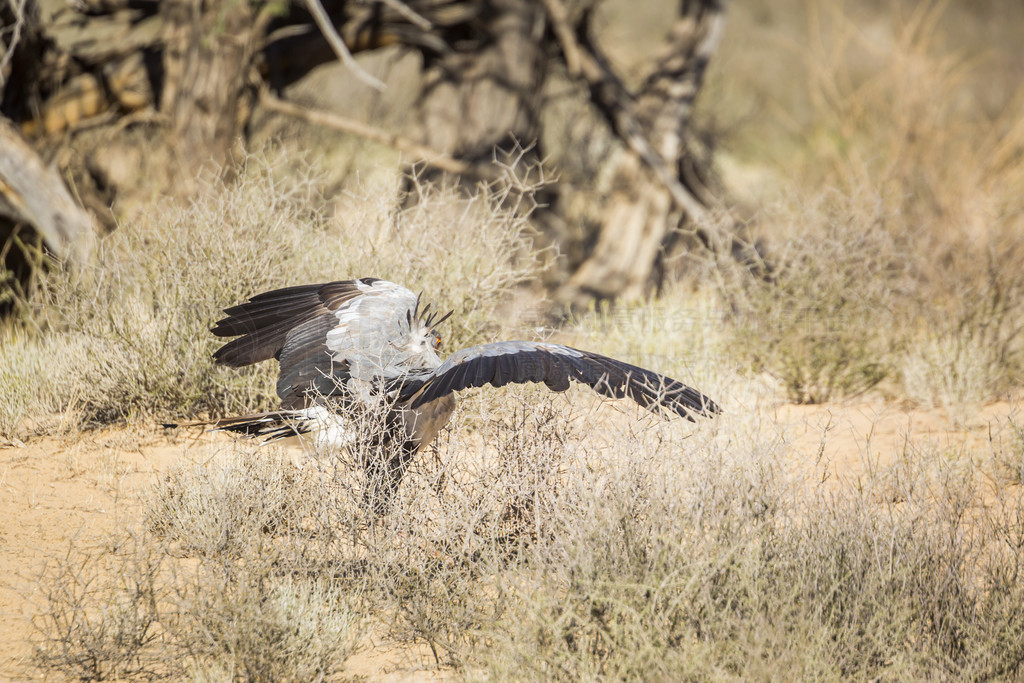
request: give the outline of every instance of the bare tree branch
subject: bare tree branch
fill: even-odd
[[[678,208],[686,212],[695,225],[700,227],[711,226],[712,220],[710,213],[700,200],[688,190],[646,137],[634,111],[634,99],[605,61],[596,54],[592,46],[581,44],[569,24],[569,14],[561,0],[542,0],[550,19],[571,74],[574,68],[587,85],[595,101],[601,108],[615,130],[628,146],[654,174],[658,181],[667,189]]]
[[[11,125],[0,118],[0,215],[31,226],[42,238],[55,255],[76,265],[86,263],[92,250],[95,230],[92,218],[76,204],[55,167],[48,165]]]
[[[568,75],[573,78],[577,78],[582,75],[582,59],[580,45],[575,39],[568,12],[561,0],[541,0],[546,9],[554,31],[560,44],[566,64]]]
[[[159,9],[159,0],[67,0],[67,4],[73,11],[90,16],[101,16],[110,15],[123,10],[133,10],[140,11],[146,14],[156,14]]]
[[[281,99],[264,90],[260,93],[260,101],[268,109],[304,120],[314,124],[354,135],[387,145],[411,157],[413,163],[423,163],[449,173],[480,178],[481,167],[453,158],[449,155],[422,145],[412,140],[355,120],[327,112],[313,110]]]
[[[305,0],[306,4],[319,28],[335,53],[346,67],[350,69],[359,79],[369,86],[380,91],[386,90],[387,85],[364,70],[356,61],[331,21],[320,0]]]
[[[401,0],[379,0],[385,5],[391,8],[410,22],[426,32],[433,28],[433,24],[427,19],[418,13]]]

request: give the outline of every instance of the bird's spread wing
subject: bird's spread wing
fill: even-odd
[[[369,382],[392,371],[409,337],[411,320],[416,311],[417,297],[410,290],[390,282],[372,278],[291,287],[257,295],[246,302],[225,310],[227,317],[217,323],[211,331],[221,337],[239,336],[214,353],[217,364],[239,367],[274,358],[280,361],[280,375],[276,389],[286,408],[300,408],[314,395],[330,395],[353,378]]]
[[[239,336],[213,353],[217,364],[239,367],[267,360],[279,354],[289,334],[299,326],[317,319],[336,320],[333,313],[343,305],[363,293],[358,285],[373,286],[374,279],[356,280],[289,287],[257,295],[244,303],[224,310],[228,317],[217,322],[211,331],[219,337]]]
[[[653,412],[670,411],[693,421],[693,415],[710,416],[719,412],[719,408],[710,398],[672,378],[604,356],[560,345],[536,342],[512,341],[475,346],[456,352],[429,374],[409,378],[402,390],[402,398],[411,399],[410,407],[414,408],[455,391],[490,384],[497,387],[510,383],[543,382],[554,391],[565,391],[572,380],[588,385],[602,395],[619,398],[628,397]]]

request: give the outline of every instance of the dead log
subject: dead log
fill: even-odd
[[[47,164],[8,121],[0,119],[0,310],[9,309],[18,290],[23,290],[37,263],[37,255],[30,252],[32,245],[40,241],[50,254],[72,266],[82,265],[89,259],[96,233],[92,218],[76,204],[55,168]]]

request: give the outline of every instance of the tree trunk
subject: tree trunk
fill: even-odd
[[[519,143],[527,146],[538,139],[541,95],[547,67],[541,39],[544,25],[542,8],[530,0],[491,0],[484,3],[479,18],[479,49],[451,52],[438,58],[425,75],[422,95],[419,104],[421,125],[416,135],[429,147],[475,164],[490,164],[495,148],[509,150]]]
[[[628,148],[617,159],[609,196],[595,199],[604,203],[594,252],[583,262],[559,293],[560,302],[581,305],[593,298],[638,298],[649,290],[655,267],[684,224],[692,230],[712,228],[711,196],[693,169],[695,162],[691,126],[694,100],[701,87],[708,62],[718,44],[724,23],[724,5],[718,0],[683,0],[666,49],[657,58],[639,93],[631,98],[609,78],[610,74],[591,77],[591,96]],[[591,39],[584,35],[583,46],[592,53],[596,64],[607,70],[606,63]]]
[[[683,215],[673,204],[668,192],[656,184],[634,154],[623,154],[616,170],[611,193],[603,198],[602,221],[599,228],[598,238],[589,257],[579,266],[560,293],[560,302],[578,306],[584,305],[591,299],[603,300],[621,297],[628,300],[639,298],[647,291],[651,272],[670,226],[678,225]]]
[[[163,0],[161,10],[165,23],[163,63],[164,79],[160,108],[169,121],[168,142],[187,179],[189,171],[207,165],[220,169],[229,165],[231,154],[248,120],[252,94],[246,84],[263,27],[258,26],[252,3],[244,0],[227,2],[211,0]]]

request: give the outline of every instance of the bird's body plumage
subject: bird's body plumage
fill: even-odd
[[[719,412],[717,405],[701,393],[669,377],[601,355],[557,344],[525,341],[496,342],[458,350],[443,361],[438,354],[441,340],[434,328],[448,316],[427,315],[429,306],[421,309],[418,295],[399,285],[373,278],[291,287],[253,296],[249,301],[225,310],[226,316],[211,330],[219,337],[235,337],[213,355],[218,364],[238,367],[276,358],[281,366],[276,390],[282,401],[281,411],[217,421],[218,428],[274,439],[299,434],[310,435],[317,450],[349,449],[356,441],[358,428],[354,420],[362,412],[383,410],[385,420],[379,437],[396,445],[399,463],[387,466],[396,483],[409,459],[431,441],[450,418],[455,406],[454,392],[488,384],[499,387],[509,383],[542,382],[553,391],[564,391],[573,380],[590,386],[603,396],[630,398],[653,412],[676,414],[692,421],[696,414],[709,417]]]

